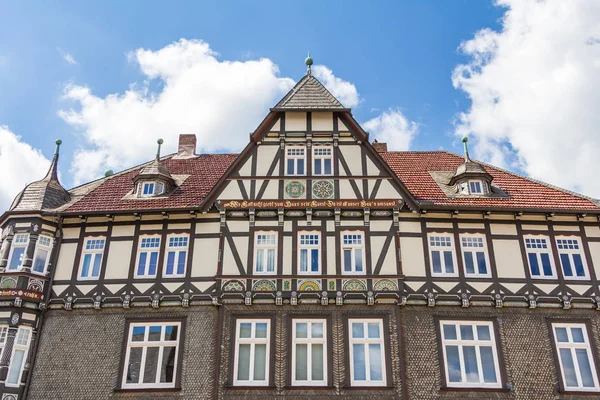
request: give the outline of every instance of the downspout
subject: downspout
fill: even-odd
[[[33,353],[29,372],[23,393],[23,399],[27,399],[32,377],[34,370],[39,344],[42,338],[43,328],[45,320],[45,314],[48,309],[48,303],[50,299],[51,289],[54,279],[59,254],[63,236],[62,231],[62,218],[60,212],[57,216],[58,223],[57,232],[61,233],[56,244],[54,253],[52,259],[52,265],[53,267],[48,285],[45,289],[44,307],[41,312],[38,323],[39,327],[36,341],[34,345]]]

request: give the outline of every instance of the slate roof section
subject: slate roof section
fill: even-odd
[[[300,110],[312,110],[312,109],[324,111],[324,110],[337,111],[348,111],[323,85],[320,81],[308,73],[294,86],[272,110],[285,110],[289,111]]]
[[[509,196],[494,198],[485,197],[477,198],[449,198],[435,181],[430,172],[435,171],[455,171],[458,166],[464,162],[464,158],[453,153],[445,151],[417,152],[416,151],[379,153],[419,202],[437,206],[462,208],[472,207],[491,210],[496,208],[533,211],[537,210],[588,211],[600,211],[600,207],[592,199],[540,182],[482,163],[484,168],[493,178],[493,182]],[[426,204],[420,204],[426,209]]]
[[[130,211],[188,209],[198,206],[223,174],[235,159],[238,154],[204,154],[195,158],[183,159],[174,159],[173,155],[162,158],[161,162],[171,175],[190,175],[186,180],[166,197],[132,199],[126,196],[133,190],[134,186],[133,178],[144,168],[153,162],[104,178],[89,187],[89,191],[85,194],[85,187],[74,188],[71,192],[78,195],[79,199],[65,209],[64,213],[76,213],[114,211]]]
[[[17,195],[10,207],[8,211],[15,211],[19,212],[30,211],[38,211],[51,209],[55,209],[69,202],[71,197],[68,192],[63,188],[58,179],[58,151],[53,158],[49,169],[46,175],[42,180],[34,182],[26,186],[24,190]]]

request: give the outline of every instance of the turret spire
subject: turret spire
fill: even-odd
[[[164,142],[162,138],[161,140],[160,137],[157,141],[158,147],[156,157],[157,160],[161,159],[160,158],[160,153],[161,147]]]
[[[467,143],[468,141],[468,136],[467,138],[466,136],[462,138],[462,140],[464,147],[464,156],[465,162],[470,162],[471,160],[469,156]]]
[[[54,155],[49,169],[44,179],[45,180],[54,180],[58,181],[58,166],[59,150],[62,143],[62,139],[57,139],[55,142],[56,146]]]

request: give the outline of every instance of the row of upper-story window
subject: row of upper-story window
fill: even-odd
[[[464,276],[487,278],[492,277],[486,234],[472,233],[460,233],[459,237]],[[431,276],[459,277],[454,233],[428,233],[428,241]],[[557,272],[549,236],[541,235],[527,235],[523,237],[530,276],[536,279],[557,279]],[[576,236],[555,236],[562,275],[565,279],[590,280],[590,273],[581,238]],[[297,243],[297,274],[322,274],[322,244],[321,231],[299,231]],[[349,275],[366,275],[365,256],[365,237],[363,231],[342,231],[340,235],[342,272]],[[278,231],[256,231],[254,237],[253,274],[273,275],[277,273]],[[163,277],[182,277],[186,274],[189,240],[188,234],[169,234],[167,238],[162,272]],[[143,235],[138,242],[134,278],[149,278],[158,276],[161,235]],[[101,236],[85,237],[77,276],[79,280],[95,279],[99,278],[107,238]],[[45,274],[49,261],[53,238],[40,235],[37,241],[32,268],[32,273]],[[6,271],[11,272],[20,271],[30,235],[22,233],[14,236]]]
[[[447,387],[470,388],[501,388],[505,386],[494,320],[479,320],[469,321],[448,319],[439,321],[439,342],[443,357],[442,373]],[[179,321],[157,323],[131,323],[128,330],[121,384],[122,389],[157,388],[175,388],[181,363],[182,325]],[[347,322],[350,386],[389,386],[389,352],[394,351],[386,337],[387,328],[385,320],[378,318],[350,318]],[[329,374],[331,351],[328,338],[331,334],[327,319],[293,318],[291,326],[291,346],[288,350],[291,361],[290,380],[292,386],[332,386]],[[271,378],[273,344],[272,319],[237,319],[233,336],[232,381],[233,386],[269,386]],[[557,323],[551,323],[552,340],[560,371],[562,386],[565,391],[600,391],[596,364],[586,323]]]
[[[535,279],[557,279],[557,272],[550,237],[543,235],[525,235],[523,238],[530,276]],[[580,280],[590,280],[590,273],[581,237],[568,235],[570,236],[556,236],[555,238],[562,275],[565,279]],[[476,277],[491,277],[490,261],[485,234],[459,234],[460,246],[465,276]],[[429,252],[432,276],[440,276],[455,277],[459,275],[453,234],[447,233],[428,233]]]
[[[8,387],[19,387],[30,346],[32,334],[32,330],[30,327],[22,326],[17,330],[15,339],[13,343],[12,351],[10,356],[7,375],[4,384]],[[9,327],[6,325],[0,325],[0,358],[2,358],[4,351],[9,351],[6,349]]]

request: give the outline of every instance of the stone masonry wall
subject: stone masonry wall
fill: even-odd
[[[592,343],[600,355],[600,314],[592,310],[529,309],[480,307],[476,308],[375,305],[309,306],[240,305],[234,306],[182,308],[53,311],[47,311],[38,354],[32,377],[29,399],[94,399],[213,399],[215,368],[219,368],[216,388],[218,399],[251,399],[268,398],[303,399],[348,398],[432,400],[436,399],[481,399],[567,400],[600,398],[594,394],[568,395],[558,392],[559,373],[556,368],[548,319],[563,319],[570,322],[590,322]],[[185,336],[183,346],[181,391],[133,392],[116,391],[127,318],[177,318],[186,317]],[[436,319],[492,318],[498,325],[501,367],[511,390],[496,391],[454,390],[443,389],[443,370],[440,364]],[[262,318],[274,315],[275,342],[270,345],[275,352],[273,364],[274,378],[272,387],[267,389],[232,388],[230,380],[230,362],[233,349],[233,316]],[[328,334],[332,337],[331,355],[332,387],[309,390],[289,388],[289,326],[293,317],[314,316],[318,318],[329,318]],[[346,318],[386,317],[389,337],[386,348],[391,366],[389,377],[390,388],[370,390],[349,388],[347,377],[347,345]],[[215,357],[219,313],[221,314],[220,357],[217,363]]]

